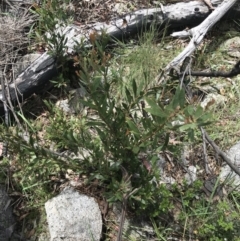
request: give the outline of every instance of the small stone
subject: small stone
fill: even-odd
[[[188,173],[185,174],[185,178],[188,185],[192,184],[193,182],[197,180],[197,168],[194,166],[189,166],[188,169]]]
[[[66,241],[95,241],[100,240],[101,236],[102,228],[102,219],[100,210],[98,205],[93,198],[80,194],[70,187],[66,187],[61,194],[45,203],[45,207],[47,215],[47,219],[50,233],[51,237],[51,241],[60,241],[64,239]]]
[[[204,109],[206,109],[214,107],[219,107],[224,106],[227,101],[227,98],[224,96],[219,94],[215,94],[211,93],[212,94],[208,94],[207,96],[201,104],[201,107]]]

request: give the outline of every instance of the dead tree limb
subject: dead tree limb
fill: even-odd
[[[182,38],[191,37],[191,40],[187,47],[175,58],[166,66],[165,70],[167,73],[170,69],[174,68],[176,69],[182,62],[185,58],[190,56],[192,54],[202,41],[207,32],[234,6],[238,0],[225,0],[203,21],[200,25],[189,30],[185,30],[178,32],[172,34],[173,37],[177,37]]]
[[[223,152],[209,136],[206,132],[207,131],[203,130],[205,137],[208,142],[213,148],[218,155],[222,157],[222,158],[230,167],[236,174],[240,175],[240,169],[236,166],[234,165],[232,161],[226,154],[226,153]]]
[[[182,2],[157,8],[139,10],[116,19],[111,20],[109,23],[98,23],[86,26],[82,28],[76,25],[70,25],[63,28],[61,27],[57,28],[56,31],[66,38],[67,53],[72,54],[80,43],[85,47],[91,47],[90,35],[93,33],[100,37],[103,33],[109,36],[110,41],[123,40],[130,37],[135,34],[145,30],[148,27],[153,24],[163,27],[167,25],[171,28],[175,28],[180,26],[185,27],[190,25],[190,23],[194,25],[198,24],[206,18],[211,12],[207,6],[202,1],[192,1],[188,2]],[[45,86],[49,86],[49,80],[57,75],[57,70],[56,59],[45,52],[41,57],[36,60],[17,77],[9,86],[9,91],[11,99],[15,104],[17,99],[21,100],[36,92],[39,92]],[[221,4],[223,0],[212,0],[213,7],[215,7]],[[0,91],[0,113],[3,114],[3,109],[2,94]],[[240,8],[237,4],[234,9],[238,13],[240,12]],[[231,17],[236,16],[232,14]],[[229,1],[233,2],[233,0],[229,0]]]
[[[205,167],[205,171],[207,174],[211,174],[211,172],[209,168],[208,161],[207,151],[206,144],[206,140],[205,133],[202,127],[200,127],[200,130],[202,134],[203,148],[203,156]]]
[[[172,76],[180,77],[189,75],[193,76],[210,77],[222,77],[227,78],[236,76],[240,74],[240,61],[238,61],[231,70],[226,72],[224,71],[192,71],[189,67],[187,71],[182,71],[181,69],[182,67],[180,68],[180,72],[178,73],[172,73]],[[184,63],[187,58],[185,58],[185,60],[183,61],[183,65]]]

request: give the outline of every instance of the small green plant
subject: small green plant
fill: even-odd
[[[58,53],[58,51],[64,51],[64,44],[63,44],[65,37],[61,33],[61,28],[65,26],[72,21],[69,14],[64,6],[68,5],[71,2],[68,0],[59,1],[55,0],[44,0],[41,4],[42,5],[34,4],[31,10],[34,14],[38,16],[38,22],[34,32],[36,36],[40,42],[44,41],[44,43],[48,45],[48,49],[49,48],[55,49]]]
[[[89,108],[92,114],[86,116],[82,115],[81,119],[84,124],[83,128],[63,122],[57,127],[54,121],[47,131],[51,139],[65,148],[77,151],[87,150],[88,156],[79,164],[89,175],[89,180],[98,179],[107,186],[106,195],[108,201],[113,202],[117,200],[122,200],[125,193],[123,186],[121,168],[123,167],[127,172],[130,178],[130,190],[139,189],[136,193],[130,197],[129,203],[134,210],[144,211],[154,218],[162,212],[167,212],[171,207],[171,200],[172,196],[171,191],[164,186],[159,184],[159,172],[156,166],[159,158],[158,155],[160,151],[165,150],[168,146],[169,137],[171,132],[187,132],[189,137],[193,138],[194,132],[198,127],[206,124],[209,120],[210,115],[203,112],[202,108],[188,105],[185,101],[185,95],[184,90],[176,86],[172,101],[167,105],[163,105],[160,97],[163,93],[163,86],[155,86],[152,84],[149,88],[148,74],[144,75],[137,83],[135,79],[130,79],[126,85],[121,87],[122,99],[120,102],[117,96],[113,94],[116,85],[123,82],[123,78],[112,71],[113,75],[109,70],[108,56],[100,45],[95,44],[88,58],[81,58],[79,75],[81,79],[81,84],[84,85],[88,92],[88,97],[81,101],[83,105]]]
[[[195,221],[195,223],[198,219],[199,223],[198,222],[199,227],[197,233],[196,232],[197,236],[203,240],[224,240],[222,239],[231,240],[237,240],[238,235],[239,223],[238,213],[230,208],[230,207],[229,203],[225,201],[222,201],[217,204],[215,208],[214,208],[202,217],[197,217]]]
[[[59,76],[55,78],[52,82],[56,88],[65,87],[69,82],[69,78],[67,77],[69,73],[68,64],[69,59],[67,55],[67,48],[66,44],[68,40],[64,33],[64,29],[68,24],[72,22],[71,14],[67,11],[67,7],[70,3],[70,0],[65,0],[61,1],[55,0],[45,0],[39,5],[34,3],[31,10],[34,15],[38,16],[38,21],[33,28],[34,31],[31,31],[32,35],[31,37],[34,38],[37,43],[41,45],[43,49],[49,53],[56,61],[57,67],[59,71]]]
[[[207,200],[205,196],[201,191],[202,182],[196,180],[191,186],[187,185],[183,185],[181,189],[176,185],[172,190],[175,200],[180,200],[181,206],[178,210],[174,210],[178,215],[175,214],[175,221],[179,227],[179,232],[182,233],[182,237],[185,238],[192,237],[201,240],[237,240],[240,221],[238,215],[238,211],[230,201],[231,200],[224,200],[214,201],[211,199]]]

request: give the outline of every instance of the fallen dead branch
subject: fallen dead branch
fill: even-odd
[[[238,0],[224,0],[203,22],[199,25],[189,30],[185,30],[180,32],[176,32],[171,35],[174,37],[184,38],[191,37],[191,40],[187,47],[175,58],[166,66],[165,71],[168,72],[171,68],[177,69],[177,65],[178,66],[182,63],[185,58],[190,56],[192,54],[202,41],[207,32],[231,9]]]
[[[72,54],[80,43],[85,47],[91,47],[90,36],[95,35],[100,38],[103,34],[109,36],[110,41],[121,40],[128,38],[137,33],[144,30],[152,24],[163,27],[167,25],[170,27],[177,27],[181,26],[185,27],[190,25],[189,23],[196,25],[205,19],[211,12],[204,2],[198,1],[192,1],[190,2],[182,2],[175,4],[156,8],[139,10],[120,18],[111,20],[107,23],[99,23],[86,26],[82,28],[76,25],[70,25],[63,28],[61,26],[55,31],[61,34],[60,35],[65,37],[67,53]],[[25,98],[36,92],[40,92],[44,87],[49,86],[49,80],[57,75],[57,71],[56,58],[45,53],[35,61],[9,85],[9,91],[12,102],[16,104],[18,99],[21,101]],[[215,7],[221,4],[223,0],[212,0],[213,7]],[[3,115],[3,109],[2,94],[0,91],[0,111]],[[232,2],[228,6],[229,9],[236,0],[228,0]],[[236,6],[235,11],[240,12],[239,6]],[[223,11],[221,16],[223,16],[226,11]],[[231,17],[235,16],[233,13]]]
[[[202,127],[200,127],[201,132],[202,136],[203,144],[203,156],[205,168],[205,172],[208,174],[211,174],[211,172],[209,168],[208,161],[207,150],[206,146],[206,142],[205,133]]]
[[[191,76],[212,77],[226,77],[224,78],[232,77],[236,76],[240,74],[240,61],[238,61],[231,70],[227,72],[221,71],[207,71],[209,72],[201,71],[192,71],[189,67],[187,70],[181,71],[181,67],[179,73],[176,73],[177,77],[185,76],[189,75]]]
[[[236,166],[234,165],[232,160],[226,155],[227,154],[223,152],[209,136],[204,129],[203,132],[205,136],[205,137],[208,142],[213,148],[218,155],[222,157],[223,161],[225,161],[236,174],[240,175],[240,169]]]

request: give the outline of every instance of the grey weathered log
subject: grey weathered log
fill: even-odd
[[[68,55],[74,52],[79,43],[86,47],[90,47],[91,43],[88,38],[92,34],[102,35],[104,33],[108,35],[111,41],[119,40],[123,40],[130,37],[135,34],[145,30],[149,26],[154,23],[162,28],[167,25],[169,28],[184,27],[198,24],[206,18],[211,12],[207,6],[202,1],[192,1],[190,2],[177,3],[175,4],[156,8],[139,10],[119,18],[111,20],[109,23],[99,23],[86,26],[83,29],[76,25],[68,25],[70,26],[56,28],[56,32],[60,33],[60,35],[64,35],[67,40],[66,45]],[[14,82],[10,84],[9,88],[11,99],[16,104],[18,98],[20,102],[25,98],[36,92],[40,92],[43,87],[50,86],[50,81],[57,73],[57,68],[55,59],[46,53],[44,53],[41,57],[36,60],[17,77]],[[230,17],[238,16],[237,15],[240,11],[239,5],[236,5]],[[213,7],[215,7],[221,4],[222,0],[212,0]],[[3,113],[3,108],[2,95],[0,91],[0,112]]]
[[[180,65],[183,60],[187,57],[188,57],[192,54],[202,41],[207,32],[230,10],[238,0],[224,0],[220,5],[220,6],[213,11],[200,25],[189,30],[189,29],[174,33],[171,35],[174,37],[184,38],[191,37],[191,40],[186,48],[175,58],[166,66],[165,71],[168,71],[167,72],[173,67],[175,68]]]
[[[37,59],[19,75],[13,83],[8,83],[10,98],[13,104],[17,104],[18,102],[22,102],[23,99],[28,97],[34,93],[38,93],[45,88],[47,88],[51,85],[50,81],[53,77],[57,75],[57,69],[55,59],[46,53],[45,53]],[[3,113],[4,106],[2,100],[4,99],[2,94],[4,93],[0,92],[0,114],[4,114]]]

